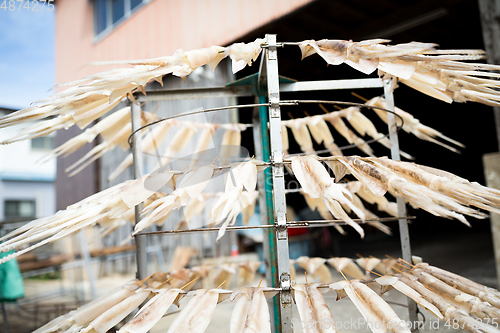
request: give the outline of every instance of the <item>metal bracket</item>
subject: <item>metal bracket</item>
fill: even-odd
[[[281,162],[277,163],[274,163],[274,166],[280,165],[282,167],[277,168],[273,168],[273,176],[276,177],[284,177],[284,174],[283,163]],[[278,159],[278,160],[281,159],[282,161],[282,155],[280,155],[277,151],[273,151],[273,157],[272,155],[273,160]]]
[[[285,290],[289,290],[291,287],[290,278],[290,274],[286,272],[283,272],[280,277],[281,287],[281,288]]]
[[[275,224],[277,224],[277,236],[279,240],[287,240],[288,238],[287,229],[286,224],[279,224],[278,221],[275,221]]]

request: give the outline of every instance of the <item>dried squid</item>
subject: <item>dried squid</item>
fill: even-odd
[[[105,333],[117,324],[122,320],[130,313],[135,309],[150,295],[150,290],[140,289],[133,294],[117,304],[108,309],[91,322],[84,328],[79,332],[84,333],[91,333],[95,332],[100,333]]]
[[[342,155],[341,151],[335,143],[332,135],[323,117],[316,115],[318,116],[307,117],[306,120],[307,125],[311,134],[314,139],[318,144],[322,144],[329,150],[332,155]]]
[[[130,107],[125,107],[100,120],[97,124],[85,130],[84,132],[69,140],[46,155],[41,161],[62,155],[67,156],[79,149],[84,145],[91,142],[99,135],[106,137],[113,136],[123,128],[126,124],[130,122]]]
[[[412,288],[400,280],[398,277],[385,275],[374,280],[382,286],[382,293],[388,290],[388,286],[392,287],[412,299],[418,304],[427,310],[433,315],[437,318],[443,320],[444,318],[440,311],[430,302],[429,302],[424,298],[416,291]]]
[[[349,122],[350,125],[362,136],[367,135],[376,140],[377,142],[390,149],[391,145],[390,140],[382,134],[378,132],[374,125],[361,111],[359,107],[355,107],[353,106],[339,111],[340,115]],[[400,151],[401,156],[411,160],[414,158],[403,151]]]
[[[34,331],[34,333],[64,332],[71,328],[78,328],[80,329],[87,325],[107,310],[133,295],[139,286],[137,281],[132,281],[110,291],[104,295],[86,304],[81,307],[66,314],[58,317]]]
[[[318,198],[322,197],[330,211],[336,218],[343,219],[347,224],[351,226],[363,237],[364,233],[363,229],[349,217],[340,204],[345,204],[359,217],[364,220],[365,216],[363,212],[352,203],[352,194],[343,186],[335,183],[321,163],[316,158],[309,156],[305,157],[295,157],[292,161],[292,168],[295,176],[303,188],[303,191],[313,198]]]
[[[492,333],[498,333],[499,330],[480,321],[476,320],[461,310],[455,307],[440,296],[422,285],[416,278],[407,273],[403,273],[399,276],[399,280],[406,284],[417,292],[426,300],[435,306],[444,317],[444,318],[454,322],[456,321],[460,327],[470,332],[477,333],[481,332]]]
[[[419,120],[415,118],[410,114],[397,107],[395,107],[393,111],[403,119],[403,124],[402,128],[405,132],[413,134],[419,139],[431,142],[442,146],[454,152],[460,152],[453,147],[436,139],[439,138],[449,142],[460,147],[466,147],[462,144],[444,135],[440,132],[428,126],[421,124]],[[387,109],[387,106],[384,98],[380,97],[376,97],[366,102],[367,105],[376,106]],[[386,123],[388,123],[387,112],[374,108],[373,107],[374,112]]]
[[[411,333],[410,329],[406,326],[406,322],[400,319],[391,307],[379,296],[370,288],[357,280],[352,280],[348,281],[341,281],[330,285],[329,287],[337,292],[337,299],[348,296],[365,319],[372,332],[377,333],[384,333],[390,330],[399,333]]]
[[[324,293],[328,292],[329,289],[320,284],[296,284],[292,286],[292,294],[298,309],[299,315],[302,323],[307,323],[304,328],[304,332],[311,333],[333,333],[337,332],[334,325],[334,321],[331,313],[322,295]],[[313,325],[309,325],[309,323],[313,323]]]
[[[163,141],[167,135],[171,127],[176,122],[170,121],[164,121],[157,125],[150,131],[145,131],[144,136],[142,139],[141,150],[145,153],[150,155],[155,154],[157,148]],[[113,180],[130,166],[132,165],[133,161],[133,156],[130,152],[125,158],[108,177],[109,182],[113,181]]]
[[[384,45],[390,40],[380,39],[375,39],[356,42],[341,40],[306,40],[299,43],[303,59],[317,52],[328,64],[337,65],[344,63],[366,74],[370,74],[378,69],[380,75],[386,78],[395,77],[400,81],[414,89],[433,97],[449,103],[453,101],[460,102],[473,101],[493,106],[500,106],[498,94],[495,88],[498,88],[497,73],[486,72],[490,70],[499,71],[500,67],[493,65],[459,62],[462,61],[485,59],[485,52],[481,50],[435,50],[436,44],[415,42],[393,45]]]
[[[139,203],[144,201],[156,193],[144,187],[144,182],[147,176],[143,178],[122,183],[97,193],[79,202],[67,207],[67,209],[58,212],[52,216],[32,221],[1,238],[5,240],[0,246],[0,251],[9,251],[29,243],[33,244],[14,253],[2,258],[2,262],[7,261],[40,246],[54,241],[87,227],[103,221],[108,224],[114,220],[119,220],[132,208]]]
[[[459,290],[472,295],[478,297],[483,301],[487,302],[496,307],[500,309],[500,292],[492,288],[487,287],[470,280],[461,276],[433,266],[431,266],[425,263],[417,264],[415,268],[421,269],[448,284]]]
[[[216,306],[216,305],[229,297],[232,291],[217,289],[199,289],[189,293],[188,296],[193,295],[193,298],[186,304],[168,329],[167,333],[171,333],[176,332],[180,333],[195,332],[203,333],[205,331],[209,324]]]
[[[331,258],[326,261],[338,271],[342,272],[346,275],[356,279],[365,279],[366,276],[361,270],[354,262],[352,259],[345,257],[340,257],[336,258]]]
[[[186,205],[189,199],[192,199],[196,197],[204,190],[214,173],[214,169],[208,165],[191,170],[185,174],[174,192],[153,202],[144,208],[143,213],[147,213],[148,215],[135,225],[133,235],[143,230],[156,222],[158,224],[163,223],[166,218],[172,211]]]
[[[394,161],[384,158],[379,158],[373,161],[388,168],[397,174],[412,182],[426,186],[430,189],[454,199],[464,205],[470,205],[493,212],[500,214],[500,210],[493,207],[490,205],[500,206],[500,190],[493,189],[482,186],[476,183],[471,183],[465,179],[456,177],[450,178],[433,173],[432,169],[422,168],[418,165],[413,163],[403,162],[394,163]]]
[[[295,140],[299,145],[301,150],[306,153],[314,153],[313,142],[312,144],[311,136],[306,126],[307,122],[307,118],[302,118],[298,119],[293,119],[285,121],[282,121],[282,124],[291,129],[293,136]]]
[[[181,298],[185,296],[181,289],[177,289],[164,289],[152,290],[157,293],[157,294],[146,303],[131,321],[128,322],[117,332],[122,333],[147,333],[162,317],[167,311],[172,304],[176,304],[179,308],[179,302]]]
[[[240,264],[239,267],[240,267],[238,277],[238,286],[242,286],[245,284],[250,284],[254,280],[256,272],[262,264],[262,262],[258,261],[260,262],[248,262]]]
[[[213,70],[222,59],[228,56],[233,60],[233,71],[236,72],[255,61],[261,50],[262,39],[258,39],[251,43],[236,43],[226,48],[218,46],[183,52],[180,48],[173,55],[156,58],[125,61],[111,61],[93,62],[92,65],[125,64],[136,65],[131,68],[119,68],[100,73],[94,74],[82,79],[67,83],[59,84],[58,87],[68,87],[68,88],[49,97],[37,101],[32,106],[0,118],[0,128],[6,127],[57,115],[59,116],[46,122],[25,129],[16,139],[25,139],[48,134],[61,128],[67,128],[76,123],[80,128],[84,128],[94,121],[114,108],[121,100],[132,92],[137,91],[145,92],[145,87],[149,82],[154,80],[161,83],[164,75],[170,74],[178,76],[184,79],[198,67],[208,64]]]
[[[259,287],[255,288],[251,287],[245,287],[231,294],[230,299],[232,301],[238,299],[232,313],[230,323],[230,333],[256,332],[271,332],[271,328],[268,304],[266,299],[274,296],[278,291],[272,288],[263,288]]]
[[[349,157],[343,158],[335,157],[336,160],[340,162],[360,181],[369,187],[372,192],[379,196],[384,195],[387,191],[393,195],[402,197],[414,207],[423,209],[435,215],[450,218],[455,218],[468,225],[469,225],[463,214],[478,218],[485,218],[484,214],[478,211],[465,206],[453,199],[445,195],[434,191],[422,185],[411,182],[404,178],[396,174],[389,169],[376,163],[376,159],[366,159],[355,157]]]
[[[325,119],[329,121],[336,130],[338,132],[351,144],[356,144],[360,150],[361,150],[366,154],[370,156],[374,156],[371,148],[364,140],[359,137],[352,131],[347,127],[341,118],[339,113],[333,112],[326,115]]]
[[[326,259],[322,258],[312,258],[301,256],[295,260],[295,263],[305,270],[311,276],[316,276],[320,278],[321,283],[329,283],[332,281],[332,277],[330,271],[325,264]]]
[[[234,224],[239,213],[254,203],[259,192],[255,191],[256,186],[258,169],[257,164],[262,162],[253,160],[247,162],[239,163],[230,168],[226,181],[225,192],[214,204],[210,212],[210,218],[211,224],[217,224],[224,221],[219,230],[217,240],[223,236],[227,227]],[[242,195],[244,188],[250,195]]]
[[[436,293],[441,295],[448,302],[459,309],[467,313],[483,319],[488,318],[500,318],[500,310],[472,295],[460,291],[429,274],[419,269],[413,269],[410,273],[417,278],[419,282]]]
[[[70,177],[76,174],[93,162],[104,155],[106,153],[113,150],[117,146],[121,147],[123,151],[129,149],[128,138],[131,133],[131,124],[129,122],[124,124],[122,128],[113,128],[113,131],[104,131],[100,133],[101,137],[103,138],[103,142],[93,148],[81,158],[66,169],[65,170]],[[157,119],[157,116],[151,113],[142,111],[141,114],[141,126]]]
[[[241,146],[241,131],[246,130],[247,126],[243,124],[224,124],[219,126],[225,130],[222,140],[221,145],[220,157],[223,164],[227,163],[228,159],[234,154],[234,147]]]

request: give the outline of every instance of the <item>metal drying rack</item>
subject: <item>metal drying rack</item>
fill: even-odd
[[[255,96],[256,102],[253,117],[253,133],[256,158],[265,161],[269,161],[271,167],[258,174],[258,184],[265,184],[259,187],[259,205],[267,209],[260,209],[262,225],[250,228],[262,228],[264,232],[264,251],[268,286],[280,288],[279,297],[274,297],[271,309],[274,320],[273,330],[277,332],[292,333],[292,301],[287,228],[300,227],[326,226],[332,223],[339,223],[338,220],[286,222],[286,207],[280,107],[283,103],[280,99],[280,92],[290,92],[347,89],[383,88],[388,111],[388,125],[392,160],[400,160],[398,137],[397,133],[399,128],[395,117],[393,92],[395,81],[391,79],[370,78],[365,79],[293,82],[289,80],[280,80],[278,73],[278,61],[277,48],[289,45],[297,45],[297,43],[277,43],[276,35],[268,34],[262,47],[264,49],[257,77],[253,81],[243,79],[222,87],[152,91],[145,95],[134,94],[137,104],[131,104],[132,134],[129,139],[132,146],[134,178],[142,177],[143,158],[141,147],[142,136],[134,134],[141,130],[141,117],[140,102],[164,101],[171,100]],[[383,218],[376,221],[399,220],[402,257],[406,262],[411,262],[411,251],[407,221],[415,217],[406,217],[406,206],[403,198],[397,197],[398,218]],[[142,279],[148,276],[147,265],[146,236],[173,233],[172,231],[138,233],[135,237],[137,265],[137,278]],[[409,320],[413,322],[417,322],[417,305],[408,297]],[[135,224],[140,221],[141,204],[135,207]],[[194,232],[215,231],[219,228],[201,228],[182,232]],[[229,227],[227,229],[241,229],[246,227]],[[236,106],[217,109],[239,108]]]

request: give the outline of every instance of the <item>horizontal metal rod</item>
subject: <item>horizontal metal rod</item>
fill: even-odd
[[[338,90],[353,89],[376,88],[383,88],[383,81],[378,78],[369,78],[367,79],[349,79],[339,80],[317,81],[306,81],[291,83],[284,83],[280,84],[280,92],[292,92],[326,90]]]
[[[291,221],[287,222],[287,227],[290,228],[301,227],[305,227],[322,226],[330,224],[341,225],[348,225],[345,221],[341,220],[315,220],[313,221]],[[152,232],[148,232],[138,233],[138,235],[148,235],[171,234],[183,233],[202,232],[220,231],[220,227],[215,228],[201,228],[193,229],[173,230],[169,230]],[[234,230],[256,229],[271,228],[276,228],[278,225],[257,225],[255,226],[231,226],[226,228],[227,231]],[[396,221],[402,217],[388,217],[384,218],[369,219],[364,221],[360,219],[351,219],[355,222],[359,224],[363,224],[371,222],[385,222]],[[411,216],[409,217],[404,217],[407,219],[414,219],[417,217]]]
[[[134,97],[139,102],[148,102],[165,101],[189,99],[227,98],[234,97],[252,96],[252,87],[249,85],[244,85],[240,86],[227,86],[207,88],[174,89],[168,90],[163,90],[147,91],[147,95],[144,95],[137,92]]]
[[[202,228],[192,229],[172,230],[168,230],[152,232],[147,232],[139,233],[137,234],[146,235],[167,234],[188,233],[197,232],[201,232],[218,231],[222,228],[219,227],[215,228]],[[229,231],[231,230],[250,229],[272,228],[276,227],[273,225],[260,225],[256,226],[230,226],[225,229]]]
[[[287,226],[289,224],[294,224],[289,226],[291,227],[296,226],[304,226],[329,224],[342,225],[348,225],[347,223],[342,220],[336,219],[338,220],[327,220],[305,221],[291,221],[287,222]],[[360,219],[351,219],[355,222],[359,224],[363,224],[371,222],[385,222],[396,221],[402,217],[386,217],[384,218],[368,219],[364,221]],[[416,219],[415,215],[410,217],[404,217],[407,219]]]
[[[220,98],[236,97],[253,96],[251,85],[243,85],[239,86],[227,86],[206,88],[177,89],[148,91],[146,96],[139,92],[134,93],[134,98],[139,102],[148,102],[165,101],[189,99],[197,99]],[[279,88],[280,92],[296,92],[305,91],[328,90],[360,89],[367,88],[383,88],[382,80],[378,78],[367,78],[365,79],[324,80],[312,81],[305,81],[290,83],[281,83]]]

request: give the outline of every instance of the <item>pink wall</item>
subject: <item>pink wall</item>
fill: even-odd
[[[108,35],[95,44],[93,40],[93,16],[91,0],[58,0],[56,4],[56,82],[60,83],[78,79],[90,74],[105,70],[110,68],[83,65],[92,61],[138,59],[170,55],[180,48],[188,50],[215,45],[227,45],[249,32],[271,21],[291,12],[314,0],[154,0],[141,8]]]

